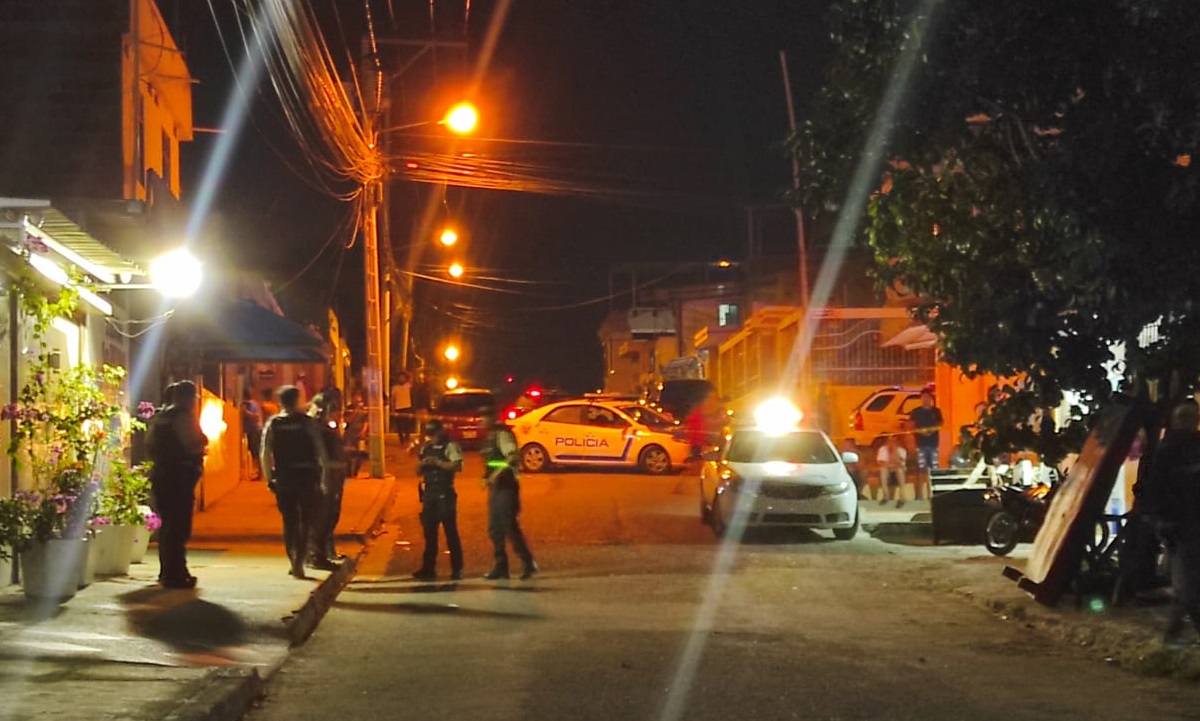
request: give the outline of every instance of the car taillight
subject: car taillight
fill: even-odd
[[[851,422],[852,429],[856,431],[864,431],[864,422],[862,413],[857,411],[853,414]]]
[[[505,413],[505,417],[510,420],[516,419],[520,414],[515,408],[514,409],[510,409]]]

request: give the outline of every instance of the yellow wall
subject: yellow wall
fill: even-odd
[[[215,439],[210,435],[203,475],[197,493],[197,503],[200,509],[210,506],[232,490],[243,479],[243,436],[240,413],[236,405],[225,403],[216,395],[207,390],[201,390],[201,419],[203,424],[205,420],[204,411],[206,405],[215,403],[221,412],[220,417],[225,426]]]

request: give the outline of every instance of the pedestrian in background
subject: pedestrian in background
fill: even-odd
[[[367,455],[365,447],[368,423],[368,416],[362,391],[357,391],[352,394],[350,403],[346,407],[343,413],[343,445],[348,466],[347,473],[349,478],[356,478],[360,468]]]
[[[247,445],[252,461],[252,471],[251,480],[261,479],[262,473],[260,462],[262,429],[264,421],[262,408],[253,398],[249,388],[244,388],[240,408],[243,430]]]
[[[497,422],[494,416],[488,415],[484,421],[489,431],[481,449],[485,464],[484,484],[488,490],[488,533],[494,548],[494,566],[483,578],[490,580],[508,579],[510,575],[506,545],[511,542],[514,551],[523,563],[521,580],[527,580],[538,572],[538,567],[528,546],[518,520],[521,506],[518,469],[519,451],[515,437],[507,427]]]
[[[1153,520],[1169,550],[1171,575],[1174,598],[1163,640],[1168,648],[1182,648],[1185,619],[1189,619],[1200,636],[1200,429],[1200,410],[1194,400],[1188,400],[1173,408],[1167,433],[1151,459],[1142,499],[1143,513]]]
[[[938,468],[938,453],[940,438],[939,430],[945,424],[940,409],[935,406],[933,390],[927,387],[921,392],[921,405],[912,411],[909,417],[915,433],[918,472],[914,488],[916,500],[921,500],[931,492],[930,476],[932,471]]]
[[[392,431],[398,434],[401,443],[407,444],[409,440],[414,421],[412,392],[413,388],[410,377],[402,371],[397,374],[396,381],[391,387],[389,397],[392,425]]]
[[[151,487],[156,509],[162,523],[158,533],[158,549],[160,565],[159,582],[164,588],[194,588],[198,580],[188,570],[185,547],[191,535],[196,485],[203,474],[203,459],[207,440],[200,428],[197,412],[197,388],[189,380],[170,385],[164,392],[164,407],[150,419],[147,432],[147,451],[153,463],[150,474]]]
[[[423,562],[420,568],[411,575],[414,579],[424,581],[437,580],[436,565],[439,541],[439,528],[444,528],[450,559],[452,580],[461,580],[463,567],[463,551],[457,525],[457,496],[454,486],[455,475],[462,469],[462,451],[450,438],[442,423],[435,419],[428,422],[425,427],[426,440],[418,452],[418,471],[422,478],[419,488],[419,499],[422,504],[420,517],[424,538]]]
[[[290,563],[290,574],[296,578],[305,578],[305,563],[308,559],[314,567],[329,570],[336,567],[313,556],[318,525],[324,472],[327,464],[323,441],[315,421],[300,409],[300,392],[295,386],[284,386],[277,392],[283,412],[269,420],[264,431],[261,463],[268,486],[276,495],[277,506],[282,516],[285,546]]]
[[[899,509],[904,502],[900,495],[903,484],[906,482],[907,452],[895,434],[889,434],[885,442],[877,451],[876,459],[880,481],[880,505],[884,505],[889,501],[895,501]]]
[[[427,377],[423,371],[417,374],[416,381],[412,386],[411,395],[412,408],[414,412],[416,421],[416,428],[423,428],[431,413],[433,400],[432,393]]]
[[[340,516],[347,469],[346,456],[340,426],[340,409],[333,404],[334,400],[319,392],[314,398],[308,413],[315,419],[319,427],[327,458],[324,488],[314,554],[315,559],[326,565],[345,559],[344,555],[337,553],[334,535]]]
[[[279,405],[274,399],[272,391],[269,389],[263,389],[260,393],[260,407],[262,411],[262,415],[264,427],[267,421],[282,411]]]

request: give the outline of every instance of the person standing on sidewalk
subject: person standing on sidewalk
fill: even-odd
[[[260,464],[262,430],[264,421],[262,407],[253,400],[250,389],[246,387],[243,391],[240,409],[244,435],[246,439],[253,466],[251,480],[260,480],[262,476]]]
[[[938,467],[938,451],[940,439],[939,431],[944,422],[940,409],[934,404],[934,394],[932,388],[926,387],[921,394],[921,405],[913,410],[909,416],[915,432],[918,470],[914,488],[916,500],[922,500],[926,494],[931,494],[930,473]]]
[[[419,487],[419,496],[422,506],[420,517],[424,538],[423,565],[411,575],[415,580],[435,581],[439,539],[439,527],[444,528],[451,564],[451,579],[458,580],[462,579],[463,551],[457,525],[457,497],[454,487],[454,477],[462,468],[462,451],[450,438],[442,423],[435,419],[425,425],[425,433],[428,438],[418,452],[418,471],[423,479]]]
[[[890,434],[883,445],[879,448],[876,458],[880,482],[880,505],[884,505],[889,501],[895,500],[898,508],[902,507],[904,501],[899,496],[906,479],[907,461],[907,452],[895,434]]]
[[[300,391],[294,386],[283,386],[278,393],[283,412],[270,419],[264,431],[261,463],[268,486],[276,495],[277,506],[283,518],[284,540],[290,563],[290,574],[296,578],[306,578],[304,566],[315,548],[324,472],[328,464],[321,435],[316,422],[300,409]],[[310,565],[325,570],[336,568],[334,564],[313,559]]]
[[[389,397],[393,432],[397,433],[402,444],[408,444],[414,419],[413,410],[412,386],[411,381],[407,373],[402,371],[397,374],[395,383],[391,387]]]
[[[517,443],[511,431],[491,416],[487,416],[484,421],[491,429],[480,450],[485,462],[485,475],[483,481],[488,490],[488,533],[494,547],[494,566],[483,578],[488,580],[509,579],[509,568],[506,543],[511,541],[514,551],[523,563],[522,580],[527,580],[539,571],[527,544],[518,520],[520,509],[520,494],[518,473],[519,453]]]
[[[1147,474],[1147,487],[1144,499],[1144,514],[1153,519],[1169,549],[1171,577],[1174,599],[1163,641],[1168,648],[1183,648],[1185,644],[1182,638],[1186,618],[1190,620],[1200,635],[1200,429],[1200,408],[1190,399],[1173,409],[1168,431],[1152,458]]]
[[[317,421],[328,462],[326,469],[321,519],[316,537],[316,548],[311,561],[315,563],[331,564],[346,558],[336,552],[334,534],[340,516],[347,469],[346,455],[340,428],[340,409],[333,404],[335,400],[321,392],[314,397],[308,414]]]
[[[203,460],[207,439],[201,430],[196,410],[198,389],[189,381],[182,381],[168,387],[164,394],[164,408],[149,420],[147,435],[148,454],[153,463],[150,478],[156,509],[162,523],[158,533],[158,549],[160,564],[159,583],[166,588],[194,588],[198,580],[187,570],[186,545],[191,535],[196,485],[203,474]]]

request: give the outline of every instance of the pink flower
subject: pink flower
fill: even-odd
[[[148,532],[153,532],[159,529],[162,524],[160,517],[155,512],[149,512],[145,514],[144,520],[144,524]]]

